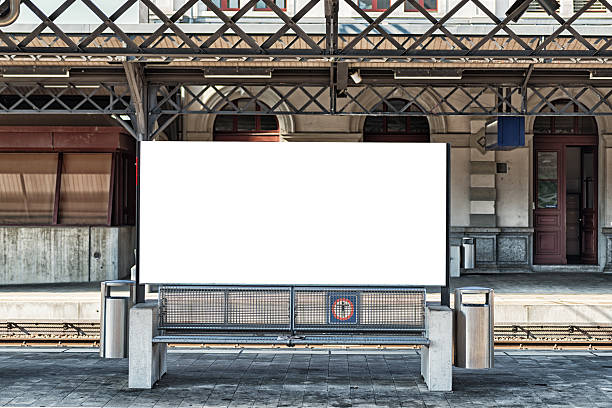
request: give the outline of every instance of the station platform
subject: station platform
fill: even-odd
[[[605,408],[612,406],[612,352],[522,351],[512,350],[495,352],[495,368],[487,370],[453,369],[453,392],[429,392],[420,375],[420,357],[417,350],[388,351],[384,350],[354,351],[338,350],[170,350],[168,354],[168,373],[150,390],[128,389],[128,359],[100,359],[96,349],[55,349],[46,351],[18,348],[12,349],[0,348],[0,406],[181,407],[375,407],[562,407]]]
[[[612,274],[590,273],[533,273],[531,274],[511,274],[465,275],[451,280],[451,288],[471,286],[489,287],[495,289],[495,325],[510,325],[514,324],[531,325],[612,325]],[[72,322],[98,322],[100,305],[100,283],[73,283],[61,284],[0,286],[0,316],[3,321]],[[427,299],[430,303],[440,300],[439,288],[428,288]],[[157,293],[148,293],[147,298],[156,299]]]

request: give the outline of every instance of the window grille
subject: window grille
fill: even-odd
[[[527,12],[534,12],[541,13],[545,13],[545,11],[544,9],[538,1],[534,0],[529,4],[529,7],[527,8]]]
[[[437,0],[417,0],[418,3],[425,9],[429,11],[437,11],[438,7],[437,4]],[[411,3],[407,2],[405,2],[405,11],[411,12],[416,11],[418,11]]]
[[[268,7],[268,5],[263,1],[258,1],[255,6],[255,10],[258,11],[269,11],[272,9]],[[280,8],[281,10],[286,11],[286,0],[275,0],[274,2],[276,6]]]
[[[606,8],[601,2],[597,1],[592,5],[591,5],[587,11],[588,12],[606,12]],[[587,2],[587,0],[574,0],[573,4],[573,8],[574,12],[576,12],[580,10]]]

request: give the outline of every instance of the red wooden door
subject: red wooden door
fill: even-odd
[[[568,100],[559,100],[553,103],[561,115],[539,116],[534,122],[534,233],[534,264],[563,264],[572,263],[597,263],[597,157],[598,135],[597,124],[594,117],[572,115],[572,112],[580,112],[579,107]],[[551,112],[553,107],[551,104],[542,111]]]
[[[563,165],[565,153],[563,145],[547,143],[539,146],[535,144],[535,169],[534,186],[535,190],[534,229],[534,264],[566,264],[565,215],[565,199],[564,167]]]
[[[596,148],[592,147],[583,147],[581,152],[582,160],[581,179],[582,183],[581,194],[581,216],[580,220],[581,234],[581,262],[587,264],[597,264],[597,162]]]

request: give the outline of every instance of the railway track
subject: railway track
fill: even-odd
[[[570,350],[612,350],[612,325],[608,326],[542,325],[506,325],[494,327],[495,348],[504,349],[547,349]],[[0,346],[41,347],[99,347],[99,322],[16,322],[0,321]],[[188,347],[199,347],[206,348],[223,347],[227,349],[228,345],[200,344],[202,345],[169,344],[173,348]],[[320,346],[316,347],[302,346],[306,348],[328,348],[361,349],[374,347],[356,346]],[[379,346],[373,348],[382,349],[411,349],[419,347],[408,346]],[[250,347],[247,345],[235,344],[235,348]]]

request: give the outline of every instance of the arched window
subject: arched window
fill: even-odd
[[[429,124],[426,116],[395,116],[383,115],[379,116],[373,115],[366,118],[364,126],[363,137],[363,142],[429,142],[429,135],[430,133]],[[400,99],[392,99],[387,102],[380,102],[374,109],[375,112],[390,112],[399,111],[407,105],[407,101]],[[414,105],[410,105],[409,111],[414,112],[420,112],[420,109]],[[392,104],[391,108],[388,104]]]
[[[597,126],[594,116],[570,116],[575,112],[579,112],[578,106],[574,103],[568,100],[558,100],[552,103],[557,110],[562,110],[566,115],[554,116],[537,116],[534,122],[533,133],[536,135],[542,135],[553,134],[558,135],[562,134],[573,135],[597,135]],[[551,107],[547,105],[540,112],[552,112]]]
[[[215,119],[213,130],[213,141],[243,141],[266,142],[278,142],[280,139],[279,127],[277,118],[273,115],[258,115],[218,114]],[[251,111],[254,102],[247,99],[240,99],[232,102],[232,103],[242,109],[250,108]],[[231,104],[227,104],[220,110],[226,110],[230,111],[235,109]],[[263,104],[260,102],[255,103],[256,111],[260,111]]]

